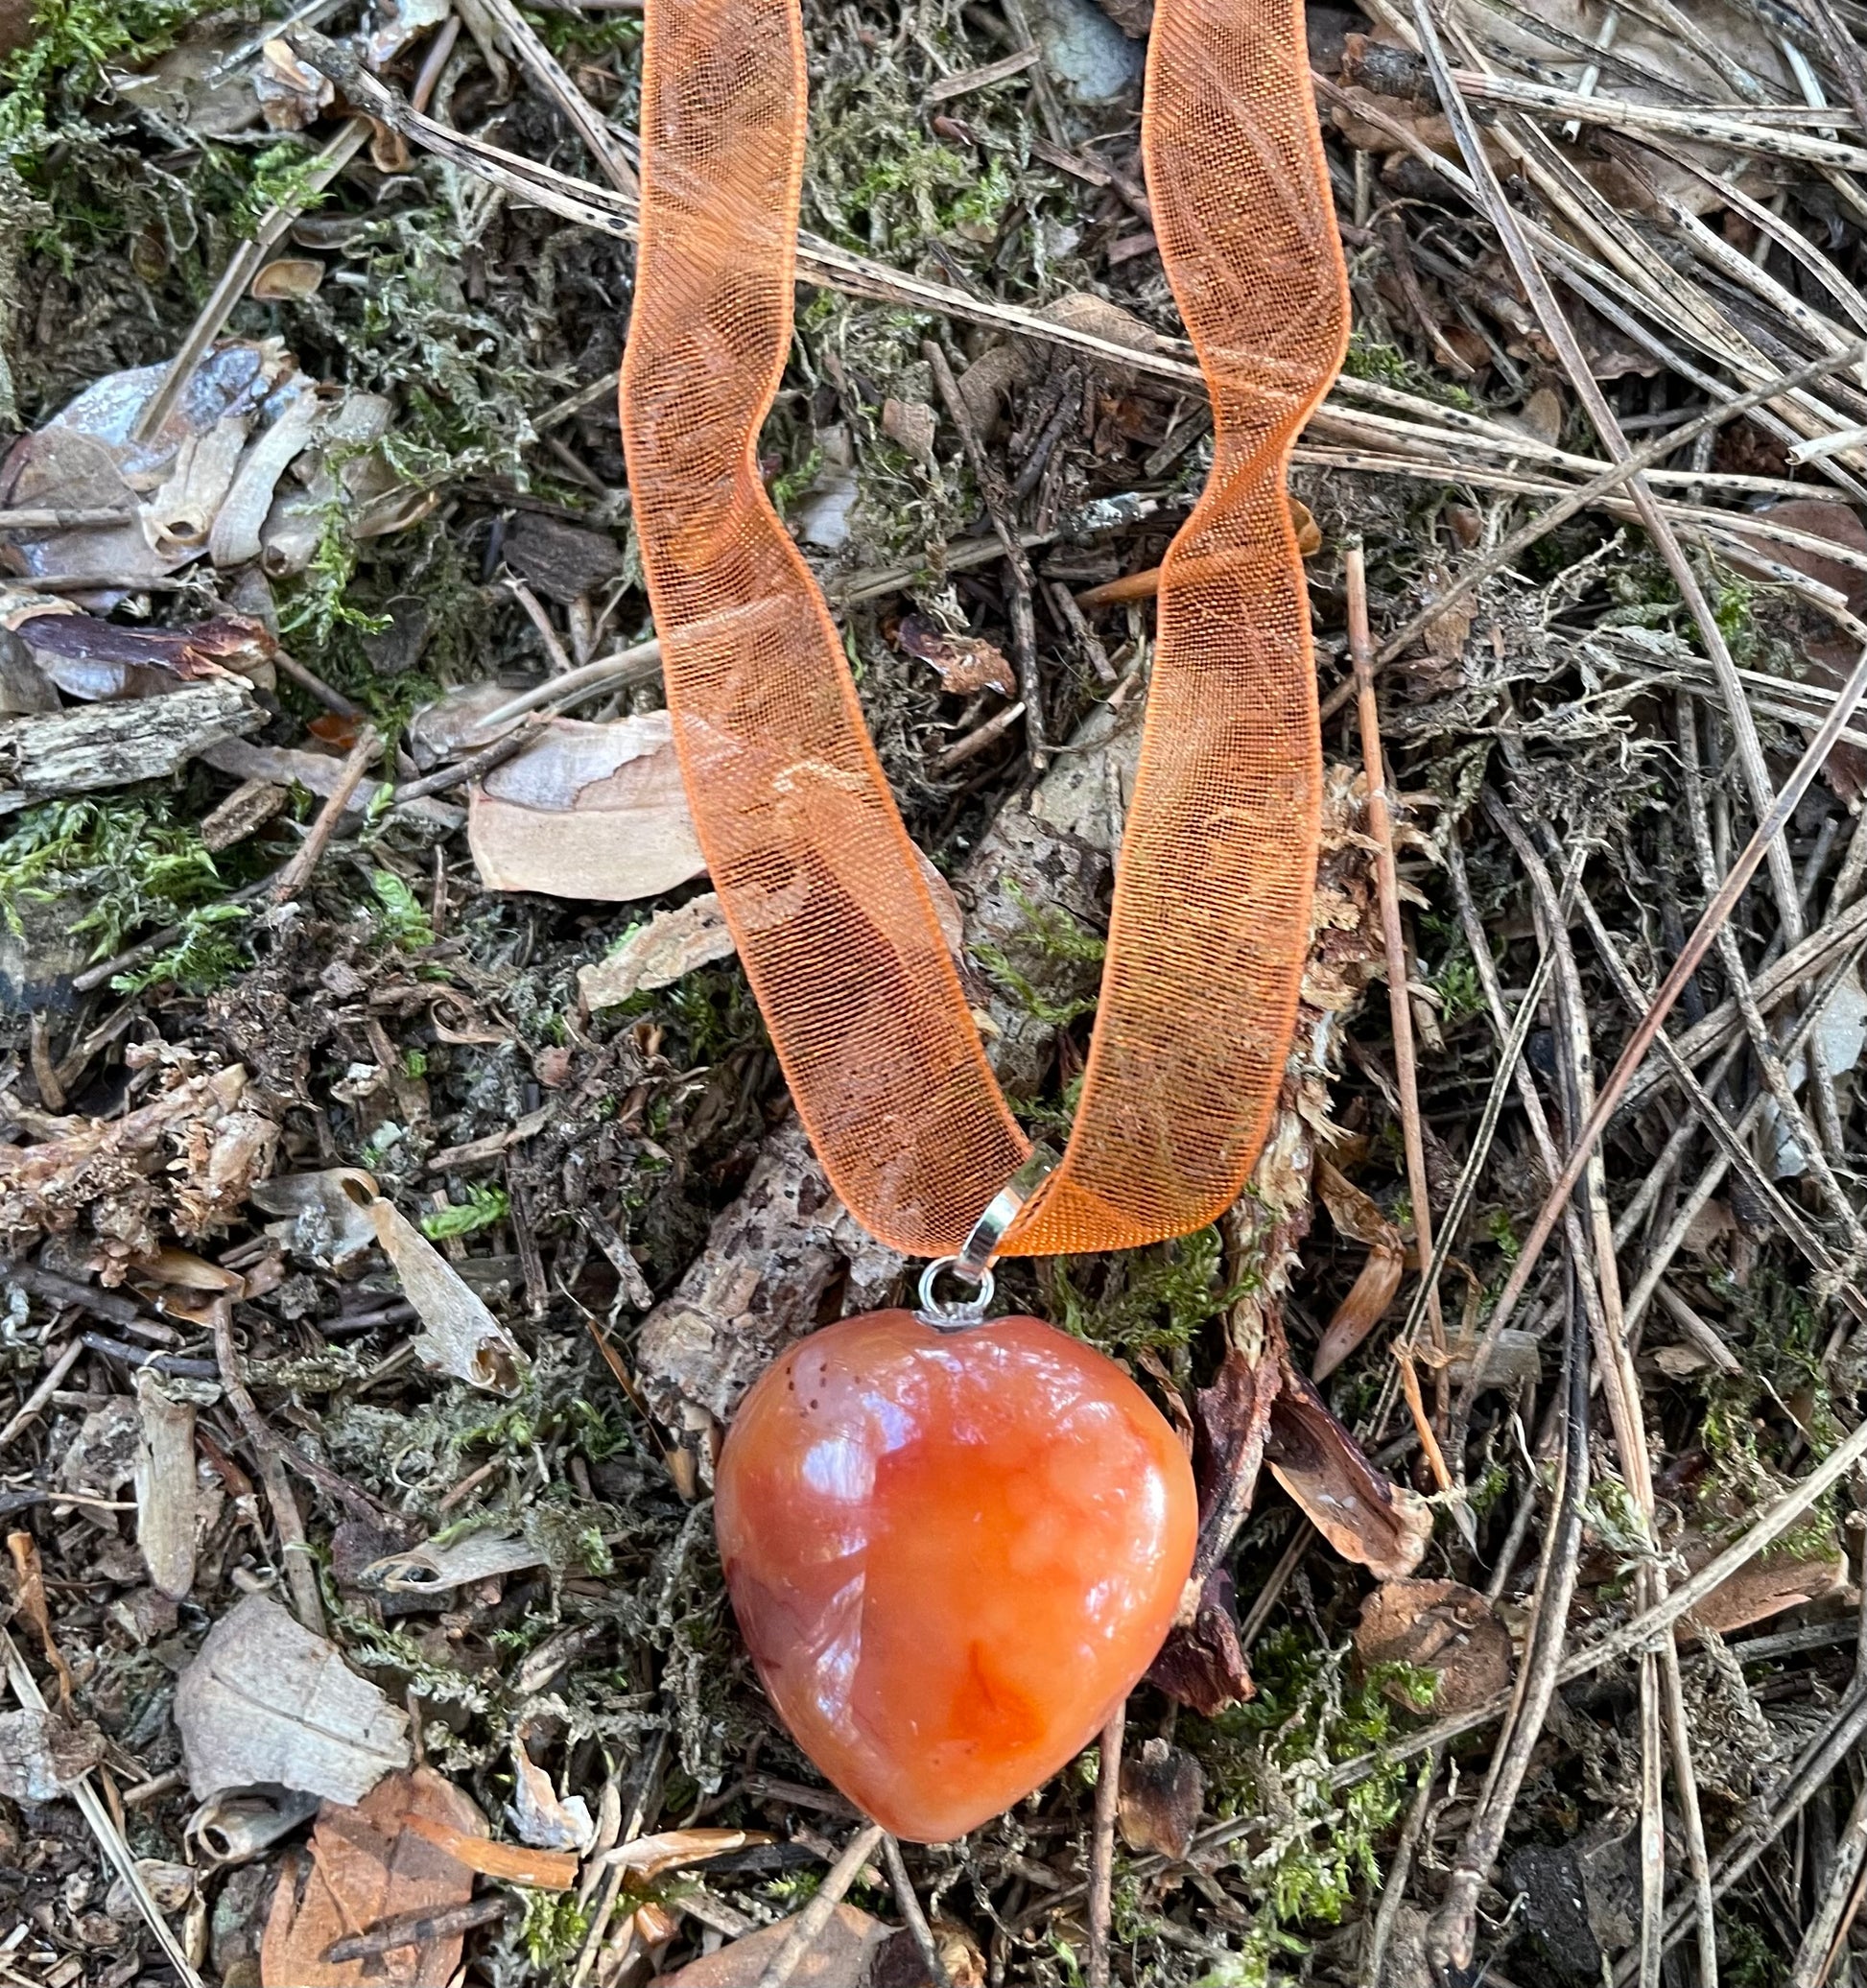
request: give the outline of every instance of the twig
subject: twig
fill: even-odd
[[[146,1367],[179,1377],[211,1381],[219,1378],[219,1368],[213,1361],[176,1355],[154,1349],[135,1347],[99,1333],[81,1334],[81,1343],[86,1349],[133,1368]]]
[[[1504,196],[1469,109],[1447,65],[1428,0],[1414,0],[1413,12],[1421,46],[1472,181],[1544,332],[1556,350],[1606,452],[1619,462],[1632,453],[1589,363]],[[1643,475],[1634,474],[1628,481],[1629,495],[1698,629],[1726,704],[1743,775],[1758,817],[1769,818],[1773,796],[1760,741],[1721,628],[1672,528],[1663,514]],[[1785,836],[1778,832],[1765,847],[1781,918],[1792,940],[1802,935],[1799,901]],[[1596,98],[1576,98],[1577,103],[1595,105]]]
[[[1777,841],[1801,799],[1821,769],[1838,733],[1867,691],[1867,651],[1863,652],[1835,703],[1713,899],[1627,1044],[1575,1140],[1569,1158],[1539,1213],[1486,1327],[1459,1409],[1467,1415],[1487,1356],[1520,1300],[1570,1197],[1632,1077],[1652,1046],[1666,1019],[1769,849]]]
[[[1433,1749],[1428,1756],[1391,1863],[1380,1890],[1380,1901],[1372,1921],[1358,1978],[1359,1988],[1381,1988],[1386,1954],[1405,1896],[1414,1856],[1427,1820],[1442,1757],[1439,1749]]]
[[[0,1432],[0,1455],[4,1454],[29,1424],[50,1402],[52,1397],[84,1349],[81,1338],[74,1337],[59,1351],[51,1365]]]
[[[605,176],[620,192],[632,197],[639,194],[639,179],[620,142],[599,111],[579,90],[540,37],[508,0],[481,0],[482,5],[497,23],[520,63],[529,70],[575,128]]]
[[[1658,1651],[1674,1762],[1684,1763],[1684,1770],[1675,1773],[1675,1793],[1687,1836],[1688,1859],[1693,1885],[1700,1988],[1718,1988],[1718,1971],[1714,1896],[1695,1775],[1691,1770],[1692,1753],[1676,1641],[1669,1635],[1661,1641]]]
[[[327,1631],[317,1572],[301,1518],[282,1460],[281,1446],[262,1417],[245,1383],[243,1366],[232,1337],[232,1304],[224,1295],[212,1301],[210,1315],[223,1389],[252,1448],[279,1540],[281,1560],[298,1617],[304,1627],[322,1637]]]
[[[1114,1837],[1120,1795],[1120,1783],[1125,1715],[1125,1703],[1117,1706],[1101,1732],[1088,1872],[1088,1928],[1087,1988],[1109,1988]]]
[[[828,1873],[760,1976],[755,1988],[786,1988],[792,1976],[827,1924],[862,1868],[879,1845],[885,1833],[880,1824],[868,1824],[857,1832]]]
[[[1008,606],[1014,655],[1025,712],[1028,755],[1034,771],[1041,772],[1047,763],[1047,743],[1043,719],[1042,685],[1037,672],[1033,602],[1035,577],[1018,532],[1011,496],[977,432],[943,350],[936,341],[927,340],[921,345],[946,410],[958,433],[993,529],[1004,552],[1010,584]]]
[[[1359,544],[1347,548],[1345,558],[1349,647],[1357,690],[1366,793],[1365,808],[1369,833],[1376,844],[1376,867],[1404,1147],[1419,1262],[1423,1278],[1433,1255],[1432,1219],[1420,1109],[1406,948],[1400,915],[1397,864],[1374,685],[1364,553]],[[1450,1405],[1444,1321],[1435,1283],[1428,1281],[1427,1318],[1435,1355],[1438,1428],[1443,1432]],[[1426,1446],[1442,1473],[1447,1469],[1434,1442]],[[1440,1490],[1451,1489],[1450,1475],[1440,1476]]]
[[[918,1950],[931,1988],[952,1988],[949,1974],[921,1905],[898,1841],[893,1835],[885,1832],[881,1839],[881,1848],[900,1911]]]
[[[947,773],[982,751],[1012,728],[1027,713],[1027,704],[1021,700],[1004,707],[943,750],[935,761],[936,770]]]
[[[1396,659],[1447,612],[1494,575],[1516,563],[1524,553],[1566,521],[1608,495],[1637,474],[1656,466],[1694,439],[1796,388],[1857,363],[1867,355],[1867,341],[1855,341],[1839,353],[1830,353],[1712,409],[1679,428],[1655,438],[1536,515],[1459,575],[1383,645],[1375,661],[1383,665]]]
[[[359,1932],[340,1938],[327,1948],[322,1958],[333,1965],[376,1958],[401,1948],[440,1939],[502,1920],[513,1909],[514,1902],[509,1895],[495,1894],[439,1909],[415,1909],[389,1916]]]
[[[1565,1348],[1566,1436],[1553,1517],[1546,1541],[1531,1603],[1527,1646],[1500,1741],[1494,1752],[1478,1803],[1452,1868],[1443,1902],[1428,1927],[1429,1954],[1438,1969],[1471,1966],[1477,1897],[1495,1863],[1515,1801],[1558,1683],[1569,1608],[1576,1579],[1588,1474],[1589,1338],[1579,1324],[1579,1307],[1572,1295]]]
[[[273,905],[284,905],[298,896],[311,880],[323,852],[370,764],[381,749],[382,740],[372,728],[365,730],[343,763],[334,786],[298,850],[281,869],[270,891]]]

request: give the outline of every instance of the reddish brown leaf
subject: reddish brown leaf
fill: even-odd
[[[358,1988],[366,1981],[404,1988],[444,1988],[460,1965],[464,1937],[458,1931],[397,1948],[379,1957],[341,1963],[324,1958],[331,1945],[389,1918],[414,1912],[437,1912],[472,1897],[473,1870],[423,1835],[422,1823],[468,1841],[483,1842],[485,1825],[472,1800],[426,1767],[390,1776],[355,1808],[326,1802],[321,1808],[307,1856],[287,1858],[274,1892],[261,1952],[262,1988]]]
[[[1388,1580],[1366,1600],[1353,1641],[1364,1668],[1396,1663],[1438,1672],[1438,1687],[1430,1709],[1437,1715],[1456,1714],[1482,1703],[1508,1687],[1514,1674],[1511,1637],[1482,1594],[1453,1580]],[[1397,1687],[1388,1693],[1411,1710],[1422,1710]]]

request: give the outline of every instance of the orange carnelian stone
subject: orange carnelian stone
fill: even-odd
[[[728,1433],[718,1469],[717,1526],[732,1603],[765,1686],[798,1742],[836,1786],[891,1833],[917,1840],[949,1841],[999,1813],[1056,1771],[1095,1737],[1159,1650],[1192,1566],[1198,1514],[1190,1464],[1166,1422],[1134,1384],[1104,1357],[1030,1316],[1007,1316],[956,1335],[934,1332],[904,1310],[848,1319],[797,1343],[748,1392]]]

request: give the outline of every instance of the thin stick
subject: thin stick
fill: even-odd
[[[369,766],[381,748],[382,740],[372,728],[365,730],[343,763],[335,785],[298,850],[281,869],[271,892],[272,904],[281,906],[298,896],[311,880],[323,852]]]
[[[1668,1014],[1731,913],[1747,884],[1781,835],[1801,799],[1821,769],[1840,731],[1867,691],[1867,651],[1863,652],[1835,703],[1713,899],[1622,1053],[1574,1142],[1569,1158],[1539,1213],[1490,1318],[1474,1365],[1474,1382],[1482,1371],[1483,1360],[1521,1300],[1543,1251],[1636,1070],[1644,1059]],[[1477,1388],[1468,1381],[1460,1410],[1467,1415]]]
[[[0,1432],[0,1454],[4,1454],[28,1425],[50,1402],[52,1397],[83,1350],[83,1339],[75,1337],[59,1350],[50,1366],[12,1418]]]
[[[1383,644],[1375,661],[1383,665],[1396,659],[1446,612],[1494,575],[1516,562],[1523,554],[1555,529],[1641,472],[1656,466],[1690,442],[1795,389],[1859,362],[1867,353],[1867,341],[1855,341],[1840,352],[1831,353],[1712,409],[1677,429],[1660,435],[1534,516],[1460,575]]]
[[[1042,687],[1036,665],[1033,598],[1037,581],[1018,532],[1010,492],[979,437],[945,355],[937,342],[928,340],[921,345],[947,411],[957,431],[993,529],[1004,550],[1010,582],[1008,605],[1016,667],[1024,704],[1028,752],[1033,770],[1041,772],[1046,765],[1047,744],[1042,714]]]
[[[1442,1756],[1437,1748],[1430,1753],[1380,1895],[1359,1976],[1359,1988],[1381,1988],[1386,1954],[1405,1896],[1412,1862],[1430,1810]]]
[[[1400,914],[1397,866],[1374,683],[1364,551],[1355,544],[1345,554],[1349,645],[1359,702],[1359,717],[1366,787],[1366,814],[1369,832],[1376,844],[1376,864],[1403,1140],[1420,1270],[1423,1278],[1433,1257],[1432,1221],[1420,1107],[1406,951]],[[1436,1286],[1428,1286],[1427,1319],[1436,1359],[1437,1422],[1443,1431],[1450,1405],[1444,1321]],[[1425,1427],[1421,1436],[1438,1475],[1447,1469],[1436,1442],[1429,1443]],[[1451,1489],[1450,1476],[1440,1476],[1440,1490]],[[1409,1406],[1417,1396],[1417,1388],[1408,1391]]]
[[[281,1559],[298,1618],[306,1628],[322,1637],[327,1631],[317,1574],[300,1516],[276,1442],[246,1385],[242,1363],[232,1338],[231,1303],[224,1296],[213,1301],[210,1315],[222,1386],[251,1445],[279,1539]]]
[[[1124,1702],[1115,1708],[1101,1733],[1088,1873],[1088,1988],[1109,1988],[1114,1837],[1119,1804],[1121,1769],[1125,1719]]]
[[[792,1976],[825,1927],[864,1863],[876,1850],[885,1834],[881,1825],[870,1823],[856,1834],[792,1926],[791,1931],[760,1975],[755,1988],[786,1988]]]
[[[884,1860],[895,1893],[898,1907],[919,1952],[931,1988],[952,1988],[951,1980],[931,1928],[923,1911],[898,1840],[886,1831],[881,1839]]]
[[[1658,1646],[1674,1762],[1687,1763],[1688,1771],[1675,1772],[1675,1792],[1687,1834],[1689,1865],[1692,1876],[1701,1988],[1719,1988],[1714,1897],[1695,1776],[1689,1768],[1692,1757],[1676,1641],[1668,1635]]]
[[[1553,1517],[1546,1540],[1531,1605],[1528,1645],[1509,1706],[1507,1728],[1494,1753],[1477,1806],[1453,1865],[1444,1897],[1427,1930],[1429,1958],[1439,1972],[1471,1967],[1478,1895],[1496,1861],[1511,1811],[1558,1684],[1569,1607],[1575,1584],[1589,1469],[1589,1336],[1580,1323],[1571,1268],[1572,1297],[1566,1347],[1567,1435]]]
[[[1414,0],[1413,11],[1421,46],[1472,181],[1544,332],[1552,343],[1607,454],[1619,461],[1632,453],[1573,331],[1502,193],[1468,106],[1447,66],[1428,0]],[[1773,798],[1767,766],[1723,632],[1686,555],[1644,477],[1636,473],[1628,482],[1628,493],[1698,629],[1725,702],[1745,783],[1758,817],[1768,817]],[[1800,903],[1785,835],[1776,835],[1765,850],[1782,922],[1792,942],[1802,935]]]

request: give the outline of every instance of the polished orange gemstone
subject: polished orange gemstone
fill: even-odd
[[[899,1836],[947,1841],[990,1819],[1052,1775],[1095,1737],[1159,1650],[1191,1569],[1198,1519],[1191,1466],[1169,1426],[1137,1386],[1103,1356],[1031,1317],[1006,1316],[957,1334],[937,1333],[903,1310],[846,1319],[796,1344],[746,1394],[720,1456],[716,1519],[731,1600],[765,1686],[799,1744],[843,1793]]]

